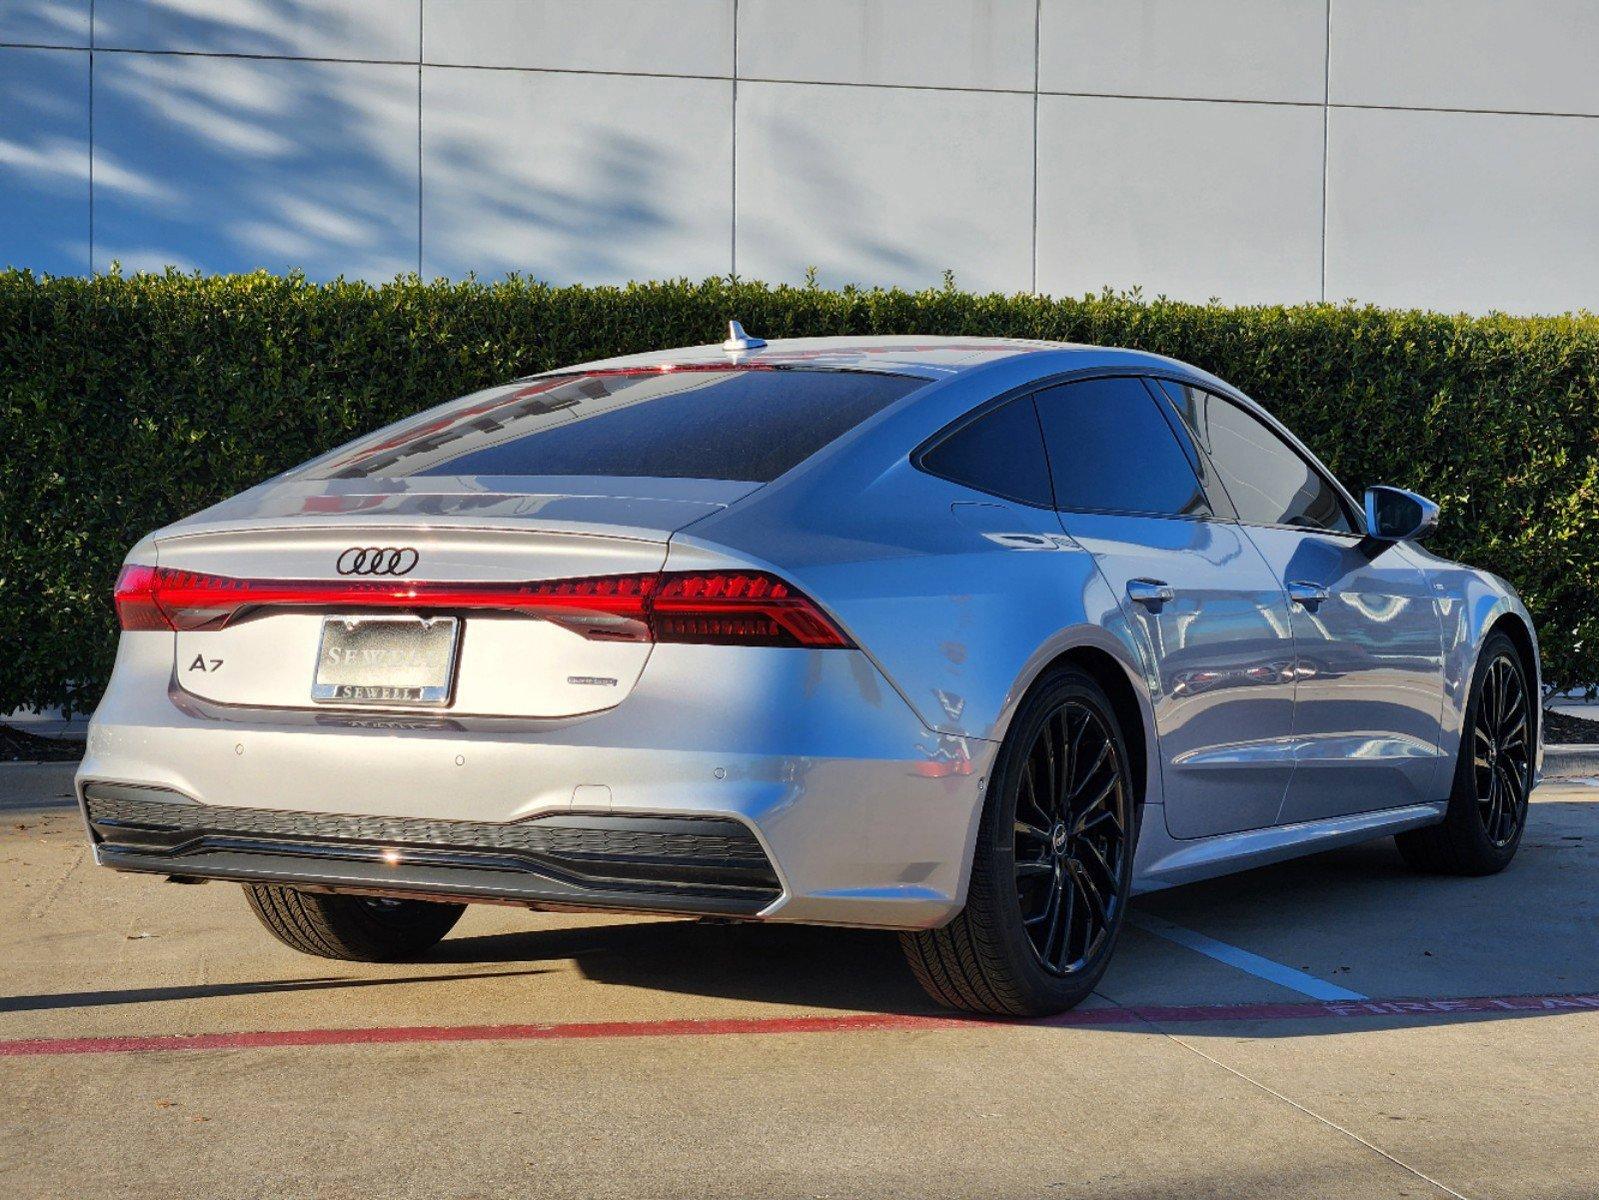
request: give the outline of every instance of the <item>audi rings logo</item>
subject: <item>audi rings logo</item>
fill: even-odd
[[[392,576],[402,576],[414,569],[419,560],[418,550],[407,547],[352,547],[342,552],[337,561],[336,568],[340,575]]]

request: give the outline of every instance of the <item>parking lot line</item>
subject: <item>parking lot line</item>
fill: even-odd
[[[1057,1016],[1032,1020],[901,1014],[822,1015],[766,1018],[694,1019],[445,1026],[341,1028],[220,1032],[198,1034],[70,1037],[0,1040],[0,1058],[172,1051],[494,1041],[562,1040],[819,1033],[944,1031],[1008,1025],[1030,1027],[1135,1026],[1240,1022],[1422,1018],[1475,1014],[1520,1015],[1599,1011],[1599,992],[1406,999],[1374,999],[1220,1005],[1152,1005],[1081,1008]]]
[[[1137,911],[1128,913],[1127,920],[1131,925],[1247,973],[1317,1000],[1332,1001],[1360,1001],[1368,998],[1364,995],[1328,982],[1301,971],[1175,924],[1153,914]]]

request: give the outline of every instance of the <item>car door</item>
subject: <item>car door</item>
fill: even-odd
[[[1286,600],[1273,572],[1224,506],[1218,511],[1201,476],[1204,464],[1167,408],[1139,378],[1124,376],[1069,382],[1036,394],[1061,525],[1092,556],[1121,603],[1123,617],[1146,654],[1162,761],[1166,823],[1173,836],[1189,838],[1270,825],[1279,813],[1292,770],[1293,642]]]
[[[1195,386],[1166,381],[1161,384],[1225,487],[1242,525],[1289,596],[1296,647],[1295,770],[1278,820],[1286,824],[1437,799],[1430,791],[1439,752],[1439,726],[1443,695],[1441,625],[1426,578],[1401,547],[1364,538],[1363,523],[1343,491],[1294,444],[1245,406]]]

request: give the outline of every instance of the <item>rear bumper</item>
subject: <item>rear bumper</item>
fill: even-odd
[[[930,734],[865,656],[853,652],[657,646],[639,685],[621,706],[592,716],[546,722],[208,706],[169,690],[171,635],[125,634],[110,689],[96,713],[78,783],[98,862],[116,869],[326,889],[531,904],[743,916],[811,923],[917,928],[942,924],[962,906],[981,789],[994,747]],[[722,837],[719,847],[701,838],[695,864],[655,852],[551,849],[550,833],[580,839],[652,831]],[[157,789],[133,797],[185,810],[174,816],[144,811],[138,837],[93,803],[106,786]]]
[[[737,821],[707,817],[558,813],[514,824],[307,813],[201,805],[170,791],[89,782],[84,789],[84,810],[99,862],[118,870],[288,885],[310,889],[538,905],[592,905],[668,912],[752,916],[779,899],[782,890],[773,866],[750,828]]]

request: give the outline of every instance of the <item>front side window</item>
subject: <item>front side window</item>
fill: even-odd
[[[1290,526],[1342,533],[1356,532],[1348,508],[1334,485],[1271,428],[1236,403],[1199,388],[1170,381],[1160,381],[1183,420],[1208,455],[1243,523]]]
[[[1200,517],[1214,513],[1176,431],[1160,410],[1154,397],[1137,378],[1121,377],[1068,383],[1039,393],[1035,399],[1044,435],[1058,508],[1070,511],[1102,511]]]
[[[308,474],[320,478],[448,476],[601,476],[708,479],[765,483],[771,481],[901,397],[927,384],[924,379],[890,374],[828,370],[718,367],[603,371],[536,378],[477,393],[360,440],[309,466]]]
[[[1040,427],[1031,398],[1024,397],[991,410],[942,439],[921,457],[921,467],[933,474],[991,494],[1047,508],[1052,504],[1051,486]]]

